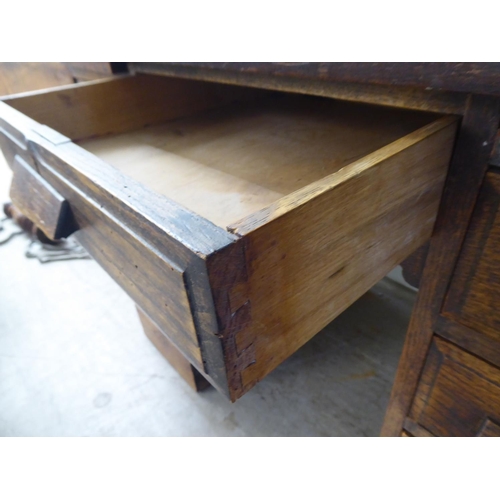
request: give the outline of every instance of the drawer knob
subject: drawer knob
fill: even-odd
[[[34,222],[36,226],[40,228],[47,237],[54,240],[69,236],[75,231],[76,227],[68,201],[59,193],[37,172],[20,156],[16,155],[12,164],[13,176],[10,192],[10,196],[14,204],[23,214]]]

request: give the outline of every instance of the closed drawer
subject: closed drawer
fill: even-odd
[[[498,252],[500,245],[500,174],[495,171],[489,171],[486,176],[457,264],[443,310],[445,316],[473,330],[470,335],[471,339],[478,336],[475,332],[479,332],[482,336],[489,349],[497,351],[497,358],[500,359],[500,311],[498,306],[500,302],[500,256]]]
[[[456,118],[332,101],[314,97],[273,93],[252,89],[163,77],[136,75],[9,98],[0,107],[2,146],[15,171],[22,162],[53,188],[68,207],[67,224],[94,257],[201,372],[223,393],[234,401],[302,345],[430,237],[456,132]],[[21,208],[28,203],[21,194],[14,200]]]
[[[405,425],[406,430],[414,433],[414,427],[422,432],[426,431],[436,436],[500,436],[500,369],[463,350],[451,343],[435,337],[430,349],[409,417]]]

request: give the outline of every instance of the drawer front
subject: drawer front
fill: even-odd
[[[239,239],[167,199],[157,195],[80,148],[69,139],[44,125],[40,124],[7,105],[0,103],[0,141],[7,160],[14,172],[12,196],[17,204],[53,237],[66,236],[72,232],[93,257],[161,329],[173,343],[199,371],[204,372],[211,383],[229,397],[222,345],[217,335],[218,325],[213,304],[206,265],[206,256],[225,248]],[[65,206],[71,215],[71,230],[61,230]],[[137,84],[128,89],[132,107],[136,105],[133,98],[134,87],[138,93],[140,88]],[[92,94],[98,86],[78,87],[78,91],[86,89]],[[112,79],[106,84],[111,86],[110,93],[120,79]],[[118,116],[118,127],[124,126],[123,116]],[[98,120],[100,126],[112,127],[109,119],[104,124]],[[81,105],[85,108],[86,98],[82,97]]]
[[[443,311],[446,316],[467,327],[486,336],[500,350],[500,255],[499,251],[500,245],[500,174],[493,172],[489,172],[486,177],[457,265]]]
[[[430,349],[429,353],[409,416],[410,424],[405,424],[406,430],[412,432],[412,425],[416,428],[421,428],[436,436],[500,436],[500,369],[464,351],[450,342],[435,337]]]
[[[55,157],[45,156],[47,152],[40,144],[31,143],[35,162],[42,173],[42,177],[26,164],[21,167],[21,160],[16,156],[13,167],[14,177],[11,193],[15,204],[38,223],[45,217],[44,225],[56,223],[56,218],[49,219],[44,213],[55,214],[61,201],[70,206],[77,238],[93,257],[129,294],[133,300],[142,304],[145,310],[161,315],[163,328],[171,333],[180,347],[198,366],[202,366],[202,358],[196,333],[186,285],[186,266],[183,261],[179,264],[172,260],[173,251],[163,253],[154,248],[148,240],[148,235],[133,224],[132,214],[118,214],[113,211],[115,200],[109,196],[109,191],[102,191],[102,197],[85,195],[77,184],[68,180],[69,175],[62,176],[56,172],[56,165],[63,168],[63,161]],[[26,179],[34,178],[46,187],[46,191],[31,189],[26,189]]]
[[[298,115],[288,113],[297,96],[270,115],[266,100],[256,115],[252,93],[232,108],[230,127],[219,126],[220,111],[209,116],[200,113],[225,104],[236,91],[199,82],[138,76],[116,79],[9,99],[10,106],[0,103],[0,127],[2,146],[15,169],[18,156],[26,172],[54,193],[51,208],[57,200],[67,203],[73,217],[75,236],[168,338],[212,384],[234,401],[245,393],[368,290],[389,271],[430,238],[455,137],[455,117],[413,116],[386,108],[381,111],[352,110],[345,102],[326,117],[324,103],[315,102],[320,115],[311,114],[310,101],[297,103]],[[240,167],[241,178],[231,169],[216,178],[235,179],[244,196],[229,190],[238,205],[259,195],[258,180],[246,178],[249,169],[271,182],[274,201],[228,225],[217,226],[156,191],[154,183],[149,188],[127,175],[74,143],[94,137],[118,139],[120,160],[134,162],[135,169],[151,171],[165,156],[165,144],[175,148],[166,154],[180,173],[196,172],[187,184],[209,175],[221,161],[227,170],[243,156],[249,167],[253,166],[252,150],[264,143],[266,154],[256,169]],[[307,181],[299,186],[289,180],[288,170],[298,163]],[[156,140],[128,150],[130,131]],[[212,189],[199,190],[209,201],[216,191],[226,193],[224,187],[212,181]],[[168,175],[163,184],[177,188],[181,175],[174,181]],[[250,109],[249,119],[242,120],[241,108],[246,104]],[[30,203],[20,189],[18,199],[23,207]],[[136,161],[145,150],[151,163]],[[211,153],[208,169],[202,164],[209,148]],[[171,129],[168,138],[161,134],[166,122]],[[321,140],[311,153],[310,141]],[[274,166],[284,159],[288,161],[275,171]],[[381,120],[376,134],[370,128]],[[284,185],[292,185],[290,191],[280,192]],[[189,148],[192,156],[181,156]],[[364,140],[354,135],[358,129]],[[189,203],[190,190],[184,198]]]

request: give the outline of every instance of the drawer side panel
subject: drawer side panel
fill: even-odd
[[[249,296],[253,327],[236,333],[236,345],[244,346],[252,343],[255,361],[243,369],[241,374],[243,386],[249,389],[329,323],[400,262],[428,240],[432,232],[456,132],[456,121],[442,121],[440,125],[416,133],[416,140],[404,138],[400,144],[386,150],[385,159],[379,151],[373,163],[352,176],[339,172],[344,178],[331,189],[312,189],[305,202],[291,203],[277,215],[264,213],[262,218],[268,220],[243,235],[248,272]],[[371,162],[369,156],[361,162]]]

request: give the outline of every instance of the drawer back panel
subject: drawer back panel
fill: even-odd
[[[126,76],[73,85],[26,94],[22,94],[4,97],[2,100],[37,122],[43,124],[76,141],[98,136],[120,133],[175,119],[228,103],[234,100],[248,99],[255,95],[267,94],[267,91],[175,78],[167,78],[149,75]]]

